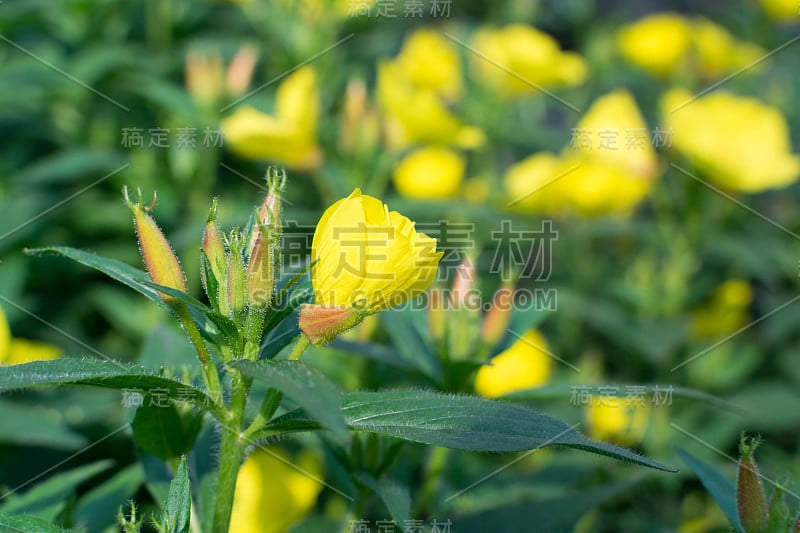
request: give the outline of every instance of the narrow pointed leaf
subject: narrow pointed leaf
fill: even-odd
[[[346,395],[343,408],[346,419],[351,428],[389,435],[425,444],[472,451],[502,452],[523,451],[541,447],[559,445],[578,449],[673,473],[675,469],[639,455],[629,450],[605,443],[593,441],[580,434],[564,422],[516,405],[469,396],[454,396],[431,391],[409,390],[396,390],[383,392],[359,392]]]

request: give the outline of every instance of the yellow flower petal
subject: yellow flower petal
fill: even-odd
[[[551,359],[548,344],[541,334],[534,330],[529,330],[509,348],[492,359],[490,364],[480,368],[477,374],[475,382],[475,393],[488,398],[495,398],[514,391],[537,387],[546,383],[550,377],[551,369]]]

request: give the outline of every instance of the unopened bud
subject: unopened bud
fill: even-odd
[[[759,470],[754,457],[755,451],[761,442],[759,438],[749,438],[743,435],[739,447],[741,456],[738,464],[737,483],[737,506],[739,518],[742,528],[748,533],[762,533],[766,532],[768,521],[767,504],[763,486],[760,477]]]
[[[466,305],[475,283],[476,273],[474,263],[471,257],[468,255],[464,257],[461,263],[457,268],[452,286],[450,301],[454,308],[458,308]]]
[[[170,244],[154,220],[148,213],[155,205],[157,197],[154,193],[153,203],[146,207],[142,205],[140,190],[139,203],[133,203],[130,199],[127,186],[123,190],[124,199],[134,216],[134,224],[145,266],[150,278],[154,283],[185,292],[188,292],[185,275],[179,261]],[[175,298],[162,293],[161,297],[166,302],[172,302]]]
[[[225,310],[228,316],[236,316],[244,310],[245,304],[245,272],[242,254],[244,243],[241,234],[238,230],[234,230],[228,237],[228,254],[227,258],[225,283],[220,285],[220,300],[225,300]]]
[[[225,84],[228,95],[234,97],[240,96],[246,91],[250,84],[258,56],[257,50],[252,46],[245,45],[239,49],[233,58],[228,68],[225,79]]]
[[[249,256],[247,268],[247,302],[251,307],[264,308],[270,304],[273,294],[275,275],[275,263],[269,231],[265,228],[258,232],[254,246]]]
[[[187,56],[185,67],[185,82],[193,100],[202,107],[208,107],[216,103],[222,94],[223,70],[221,57],[216,53],[207,53],[192,51]]]
[[[444,338],[446,331],[446,323],[447,319],[446,310],[444,307],[444,299],[441,287],[435,286],[430,291],[428,303],[428,318],[429,328],[434,339],[440,341]]]
[[[365,316],[363,312],[355,308],[347,306],[332,306],[308,304],[301,305],[299,320],[299,328],[314,345],[323,345],[335,339],[338,335],[359,324]]]
[[[513,288],[509,282],[500,287],[494,295],[491,306],[484,319],[481,330],[481,336],[486,346],[493,346],[500,342],[504,336],[510,320],[514,295]]]
[[[217,208],[217,198],[212,200],[212,206],[209,213],[203,236],[203,241],[202,248],[204,253],[201,258],[201,278],[203,286],[209,296],[212,300],[216,300],[216,293],[212,299],[212,294],[217,287],[221,280],[225,275],[225,265],[226,261],[224,245],[221,232],[216,220]],[[213,274],[215,282],[213,287],[209,287],[209,282],[206,275],[207,268]]]

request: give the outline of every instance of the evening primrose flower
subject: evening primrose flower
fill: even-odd
[[[737,331],[749,323],[751,318],[748,310],[753,298],[752,288],[747,281],[739,279],[732,279],[724,282],[715,289],[708,303],[691,311],[691,327],[692,337],[698,339],[718,339]]]
[[[529,330],[519,339],[506,350],[492,358],[490,364],[481,367],[477,374],[475,382],[475,391],[478,395],[489,398],[496,398],[515,391],[537,387],[546,383],[549,379],[551,372],[551,358],[548,345],[543,336],[537,330]]]
[[[421,199],[440,199],[451,198],[457,195],[464,176],[466,164],[463,157],[457,153],[444,147],[432,146],[419,149],[406,156],[396,167],[394,171],[394,184],[400,194],[408,198]]]
[[[472,39],[472,45],[480,54],[472,58],[473,69],[478,80],[490,88],[507,97],[513,97],[538,92],[534,84],[545,89],[566,86],[575,86],[584,82],[587,77],[587,67],[583,58],[574,52],[562,51],[557,41],[549,35],[527,25],[516,23],[497,29],[482,29],[477,31]],[[517,76],[510,75],[508,71],[514,72]],[[502,69],[496,65],[502,65]]]
[[[516,211],[531,211],[552,214],[575,212],[587,216],[629,213],[651,191],[658,168],[658,159],[650,140],[647,126],[632,96],[627,91],[618,90],[598,98],[573,130],[573,144],[560,155],[545,152],[536,154],[508,168],[505,173],[504,182],[509,201],[508,206]]]
[[[667,77],[677,71],[690,69],[707,78],[716,78],[733,72],[752,63],[764,54],[764,50],[752,43],[737,40],[730,32],[722,26],[702,17],[689,18],[673,13],[656,13],[622,27],[617,34],[617,45],[622,55],[627,61],[657,77]]]
[[[667,93],[662,100],[662,112],[665,118],[667,128],[673,132],[673,147],[691,160],[698,170],[713,183],[727,189],[751,193],[784,187],[796,181],[800,173],[800,156],[791,152],[790,133],[786,120],[777,108],[764,104],[755,98],[741,97],[722,91],[706,95],[689,102],[693,96],[687,91],[675,89]]]
[[[691,45],[691,32],[689,24],[685,17],[672,13],[659,13],[644,17],[638,21],[623,27],[617,35],[618,46],[624,58],[631,63],[656,76],[666,76],[673,72],[685,59]]]
[[[396,61],[382,61],[378,66],[377,93],[379,105],[385,117],[388,142],[393,149],[401,149],[416,143],[434,143],[459,146],[463,148],[475,148],[485,143],[485,134],[479,128],[466,125],[449,110],[436,90],[416,84],[405,76],[401,65]]]
[[[649,405],[641,401],[632,401],[626,398],[610,397],[605,397],[594,398],[590,404],[585,407],[585,418],[590,436],[597,440],[606,441],[625,446],[633,445],[641,441],[647,429],[650,411]]]
[[[796,0],[758,0],[762,8],[769,17],[778,21],[785,22],[796,22],[800,21],[800,8]]]
[[[277,89],[275,113],[270,115],[247,106],[238,108],[232,115],[222,121],[221,126],[226,144],[235,153],[244,158],[258,161],[271,160],[289,167],[303,170],[316,167],[320,162],[320,152],[318,147],[316,134],[319,110],[319,92],[317,74],[313,67],[305,66],[288,75]]]
[[[0,366],[15,365],[36,361],[53,360],[63,357],[63,353],[60,348],[53,345],[12,337],[9,325],[2,307],[0,307]]]
[[[458,52],[452,43],[446,39],[436,30],[429,28],[414,31],[405,41],[399,54],[395,59],[401,74],[412,83],[421,88],[433,90],[440,96],[448,100],[456,100],[461,96],[462,88],[462,72]]]
[[[311,273],[315,304],[302,307],[300,317],[300,328],[312,342],[319,344],[329,341],[341,332],[354,326],[365,316],[399,304],[426,290],[434,279],[442,252],[436,252],[436,240],[416,231],[413,222],[399,213],[392,211],[378,199],[361,193],[360,189],[355,189],[351,195],[335,203],[326,210],[318,223],[312,242],[312,266]]]
[[[287,531],[309,513],[316,503],[316,499],[323,486],[321,480],[321,465],[318,459],[309,452],[301,452],[296,460],[291,460],[286,453],[276,448],[266,449],[256,449],[239,468],[229,530],[239,533],[282,533]]]

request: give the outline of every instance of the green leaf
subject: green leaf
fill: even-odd
[[[689,399],[701,401],[718,408],[739,414],[743,414],[743,409],[738,405],[703,391],[674,385],[666,387],[662,384],[608,384],[602,393],[608,395],[607,390],[610,386],[616,389],[611,390],[613,396],[625,398],[635,390],[641,390],[641,394],[652,396],[657,393],[663,396],[668,392],[672,397]],[[502,400],[524,402],[570,398],[576,391],[574,383],[552,383],[545,386],[515,391],[502,396]],[[592,389],[589,393],[600,393],[598,389]]]
[[[229,365],[241,371],[246,375],[280,391],[285,397],[303,409],[313,418],[319,421],[324,428],[331,430],[339,439],[346,439],[348,435],[347,429],[341,407],[341,395],[336,385],[316,368],[299,361],[263,361],[255,362],[241,360],[233,362]]]
[[[111,460],[105,460],[85,465],[66,472],[55,475],[44,481],[38,483],[22,495],[11,494],[3,496],[3,503],[0,507],[0,513],[4,514],[27,513],[35,513],[38,517],[53,520],[63,507],[64,503],[70,495],[74,493],[77,486],[111,466]]]
[[[144,451],[166,461],[170,459],[179,457],[190,450],[199,429],[198,424],[194,423],[192,418],[183,419],[174,404],[159,405],[146,399],[144,404],[138,408],[132,424],[134,436],[134,442]]]
[[[720,474],[718,471],[708,464],[695,457],[683,449],[677,448],[676,451],[681,458],[687,465],[697,476],[723,512],[731,525],[737,532],[741,533],[743,530],[739,520],[736,499],[736,490],[733,484]]]
[[[417,365],[410,362],[405,358],[401,356],[399,352],[391,346],[364,342],[353,341],[340,338],[337,338],[327,346],[354,354],[407,371],[418,371]]]
[[[622,448],[588,439],[561,421],[516,405],[469,396],[454,396],[436,392],[415,390],[397,390],[382,392],[361,392],[346,394],[343,409],[347,421],[352,429],[381,433],[420,443],[470,451],[506,452],[521,451],[547,446],[559,445],[579,449],[670,472],[676,470]]]
[[[80,498],[76,504],[75,515],[75,524],[79,527],[86,527],[88,531],[100,531],[116,522],[117,510],[133,497],[144,481],[144,473],[140,464],[136,463],[119,472],[102,484],[92,489]]]
[[[87,442],[83,436],[73,431],[63,423],[47,415],[43,409],[32,406],[18,404],[14,402],[0,400],[0,443],[30,446],[42,446],[56,449],[71,450],[83,447]]]
[[[397,482],[387,479],[377,480],[373,477],[364,473],[360,473],[355,476],[360,482],[367,486],[377,494],[381,499],[395,522],[402,524],[411,518],[411,499],[408,487]]]
[[[190,519],[191,499],[190,480],[189,480],[186,456],[182,456],[174,478],[170,485],[168,497],[164,505],[164,511],[162,517],[162,525],[165,526],[164,533],[184,533],[188,531]]]
[[[0,514],[0,529],[5,533],[72,533],[77,530],[62,528],[39,518],[23,515],[14,515]]]
[[[132,288],[163,308],[170,309],[169,305],[162,300],[159,293],[169,294],[188,307],[199,329],[208,339],[219,343],[218,333],[222,332],[228,339],[235,339],[238,335],[235,324],[227,318],[217,313],[198,300],[181,291],[153,283],[145,272],[115,259],[101,257],[91,253],[68,247],[53,246],[30,249],[26,249],[26,253],[33,255],[37,254],[52,253],[66,257],[86,266],[93,268],[122,283]]]
[[[46,385],[78,385],[146,392],[154,391],[171,399],[187,401],[200,408],[207,410],[213,405],[210,398],[201,390],[186,384],[154,374],[148,370],[112,361],[106,361],[90,358],[64,358],[59,360],[31,362],[19,365],[0,367],[0,390],[15,390]]]

